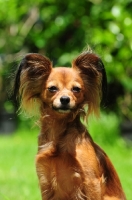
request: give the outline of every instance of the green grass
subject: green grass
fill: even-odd
[[[12,136],[0,137],[0,199],[3,200],[35,200],[41,199],[40,194],[38,182],[36,174],[35,165],[35,157],[37,150],[37,134],[31,130],[29,132],[25,132],[21,131]]]
[[[38,181],[36,173],[35,164],[35,157],[37,150],[37,132],[40,132],[36,128],[27,130],[24,131],[21,127],[16,133],[10,136],[0,136],[0,200],[37,200],[41,199]],[[132,184],[132,148],[128,147],[122,139],[118,135],[118,119],[114,116],[106,116],[102,115],[100,120],[90,120],[89,124],[89,128],[95,141],[102,146],[111,159],[119,175],[125,192],[127,197],[127,200],[131,200]]]

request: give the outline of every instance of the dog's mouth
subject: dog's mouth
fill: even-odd
[[[72,112],[71,111],[70,109],[62,110],[64,109],[59,109],[58,112],[63,114],[68,113]]]
[[[52,109],[58,112],[63,114],[68,113],[69,113],[73,110],[72,109],[68,107],[63,107],[65,106],[61,107],[57,107],[59,108],[53,106],[52,108],[54,108]]]

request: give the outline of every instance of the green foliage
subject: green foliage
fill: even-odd
[[[3,72],[7,74],[12,71],[15,61],[20,60],[27,52],[38,52],[46,55],[52,59],[55,65],[70,65],[73,58],[89,45],[100,55],[104,62],[106,67],[108,77],[109,87],[108,103],[110,109],[116,112],[125,118],[132,119],[132,107],[131,103],[132,97],[132,57],[131,53],[132,49],[132,39],[131,35],[132,25],[131,11],[132,7],[132,0],[114,0],[110,1],[104,0],[93,0],[89,1],[83,0],[77,0],[76,3],[70,0],[66,1],[57,0],[37,0],[39,1],[31,0],[28,1],[24,0],[19,1],[17,0],[0,0],[0,31],[1,35],[0,40],[0,75],[1,73],[0,81],[2,85],[0,88],[1,97],[6,94],[1,90],[6,84],[4,83]]]
[[[95,141],[98,141],[102,146],[102,144],[109,145],[113,145],[117,139],[119,139],[120,130],[119,129],[119,120],[117,116],[115,114],[111,113],[108,115],[104,113],[101,113],[101,116],[97,119],[90,117],[88,125],[90,132],[92,135]]]

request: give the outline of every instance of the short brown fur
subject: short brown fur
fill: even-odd
[[[42,200],[126,200],[119,178],[111,162],[103,150],[96,144],[95,144],[86,128],[80,120],[80,116],[87,117],[93,113],[99,115],[100,100],[103,99],[106,92],[106,76],[104,66],[100,58],[92,52],[84,52],[75,59],[72,64],[72,68],[67,68],[63,67],[57,68],[52,68],[52,62],[47,58],[38,54],[27,54],[20,64],[16,77],[14,90],[14,94],[20,101],[20,108],[33,115],[34,114],[33,110],[39,110],[41,129],[38,141],[38,152],[36,158],[36,168],[39,180],[42,198]],[[83,108],[86,104],[88,107],[88,112]]]

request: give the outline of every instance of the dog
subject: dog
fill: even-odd
[[[49,58],[36,53],[27,54],[21,61],[15,76],[14,91],[15,101],[20,103],[20,108],[31,115],[40,117],[41,130],[38,139],[38,151],[36,157],[36,169],[40,185],[42,200],[126,200],[119,178],[111,162],[106,154],[93,140],[82,121],[88,119],[89,115],[94,114],[99,117],[100,104],[104,100],[107,89],[107,79],[105,69],[102,61],[100,57],[91,51],[84,51],[72,62],[72,67],[52,67],[52,63]]]

